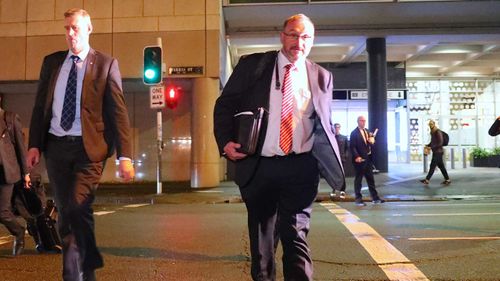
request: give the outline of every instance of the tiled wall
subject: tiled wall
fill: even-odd
[[[122,0],[118,1],[106,0],[0,0],[0,60],[2,64],[0,71],[0,81],[19,80],[37,80],[41,63],[45,55],[58,50],[66,49],[63,25],[63,12],[72,7],[82,7],[90,13],[94,29],[91,39],[91,46],[118,58],[123,78],[140,78],[142,74],[142,52],[144,45],[156,45],[156,37],[162,37],[166,66],[204,66],[206,77],[219,77],[219,54],[220,0]]]
[[[15,111],[20,115],[27,134],[35,94],[36,86],[43,57],[55,51],[67,49],[64,37],[63,20],[63,12],[72,7],[82,7],[90,13],[94,30],[89,42],[93,48],[109,54],[118,59],[124,83],[125,96],[133,129],[134,156],[138,175],[136,180],[155,181],[156,165],[156,111],[149,108],[149,96],[148,87],[142,85],[142,54],[144,46],[156,45],[157,37],[161,37],[164,51],[164,61],[168,67],[183,66],[202,66],[205,70],[203,76],[217,79],[219,75],[220,12],[221,6],[220,0],[10,0],[0,0],[0,92],[5,94],[4,102],[6,109]],[[166,147],[163,152],[163,178],[167,181],[182,181],[190,179],[191,134],[191,96],[196,94],[191,88],[193,78],[185,77],[168,81],[179,84],[183,90],[178,107],[174,110],[164,110],[163,115],[163,134]],[[117,181],[112,161],[108,161],[102,182]],[[43,163],[38,167],[45,176],[45,169]]]

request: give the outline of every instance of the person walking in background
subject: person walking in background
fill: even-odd
[[[355,193],[355,204],[359,206],[367,206],[363,201],[361,191],[363,177],[365,177],[367,182],[372,201],[375,205],[386,202],[379,197],[375,184],[373,173],[372,151],[372,147],[375,143],[375,139],[372,133],[365,129],[366,119],[364,116],[358,116],[357,121],[358,127],[351,132],[350,137],[350,149],[352,157],[352,161],[355,171],[354,189]]]
[[[89,14],[83,9],[72,8],[64,13],[64,24],[66,40],[69,50],[56,52],[45,57],[42,64],[35,103],[31,119],[27,162],[29,169],[38,163],[42,152],[44,153],[50,184],[55,192],[56,205],[59,209],[58,229],[63,242],[63,281],[96,280],[95,270],[103,266],[103,260],[96,244],[92,206],[96,190],[103,171],[106,159],[112,155],[115,149],[119,162],[119,175],[126,180],[131,180],[134,176],[134,169],[131,162],[132,150],[128,113],[124,100],[121,77],[117,60],[91,48],[89,42],[92,26]]]
[[[214,132],[220,154],[236,163],[235,181],[238,185],[248,212],[248,224],[251,258],[251,273],[253,280],[276,280],[275,252],[280,239],[283,250],[283,266],[284,280],[313,280],[313,271],[312,258],[307,240],[313,203],[317,195],[319,179],[318,161],[311,152],[316,140],[314,115],[330,145],[320,154],[332,160],[334,166],[324,168],[341,176],[336,178],[340,184],[344,179],[340,156],[330,121],[331,112],[330,103],[333,84],[332,74],[320,66],[306,59],[313,45],[314,35],[314,26],[310,19],[301,13],[290,17],[285,21],[280,37],[282,47],[280,51],[248,55],[239,61],[216,103],[214,110]],[[260,107],[266,108],[268,115],[263,120],[255,154],[249,155],[237,151],[241,146],[234,138],[235,126],[233,115],[238,112],[253,111]]]
[[[14,184],[24,178],[25,184],[25,188],[29,188],[30,182],[30,178],[25,161],[26,150],[20,117],[16,114],[12,112],[7,112],[0,106],[0,130],[2,133],[0,141],[0,221],[14,237],[12,255],[17,256],[21,254],[24,248],[25,242],[25,227],[18,222],[12,211],[12,207],[11,200],[13,192]],[[0,105],[2,103],[4,95],[0,94]]]
[[[346,167],[347,160],[349,148],[349,145],[347,136],[340,134],[341,126],[339,123],[334,123],[334,131],[336,140],[339,147],[339,150],[343,167]],[[344,180],[344,184],[340,187],[339,191],[339,198],[344,199],[346,198],[346,192],[345,194],[346,187],[346,183]],[[335,197],[335,193],[331,193],[329,197]]]
[[[500,116],[496,118],[496,119],[490,128],[488,133],[489,133],[490,136],[496,136],[500,134]]]
[[[443,160],[443,156],[444,152],[443,145],[444,141],[443,134],[440,129],[438,129],[436,125],[434,120],[430,120],[428,124],[430,129],[431,139],[430,143],[424,147],[424,151],[432,150],[432,158],[429,170],[427,175],[425,179],[419,181],[427,186],[437,166],[440,169],[444,177],[444,181],[440,184],[447,185],[451,184],[451,180],[450,180],[445,166]]]

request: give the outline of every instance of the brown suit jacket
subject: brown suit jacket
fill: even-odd
[[[81,113],[82,135],[85,150],[90,160],[94,162],[102,161],[111,156],[116,148],[117,157],[127,157],[132,158],[132,150],[128,112],[125,105],[120,74],[117,60],[100,52],[91,49],[86,59],[86,70],[82,88]],[[35,104],[30,125],[29,148],[38,148],[42,153],[45,149],[47,136],[52,116],[52,106],[55,86],[59,72],[68,51],[61,51],[49,55],[45,57],[42,65]]]
[[[17,114],[11,113],[15,116],[13,124],[13,128],[10,128],[10,133],[8,126],[10,126],[9,121],[5,120],[6,112],[0,108],[0,130],[1,134],[0,139],[0,153],[1,165],[3,168],[3,174],[5,178],[5,183],[11,184],[21,180],[22,176],[27,173],[27,169],[25,160],[26,156],[26,149],[24,141],[24,136],[22,130],[22,125],[19,117]]]

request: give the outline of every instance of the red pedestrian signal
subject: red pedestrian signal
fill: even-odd
[[[179,96],[179,89],[175,87],[169,87],[166,92],[165,101],[168,108],[173,109],[177,107]]]

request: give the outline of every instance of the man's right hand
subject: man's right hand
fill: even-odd
[[[38,148],[30,148],[28,151],[26,159],[27,168],[30,169],[31,169],[39,163],[40,159],[40,153]]]
[[[241,144],[240,144],[230,141],[224,147],[224,156],[225,156],[229,159],[234,161],[242,159],[246,157],[247,155],[248,154],[241,153],[236,151],[236,149],[241,147]]]
[[[357,156],[359,157],[356,157],[354,161],[357,163],[360,163],[366,160],[362,159],[364,158]]]

